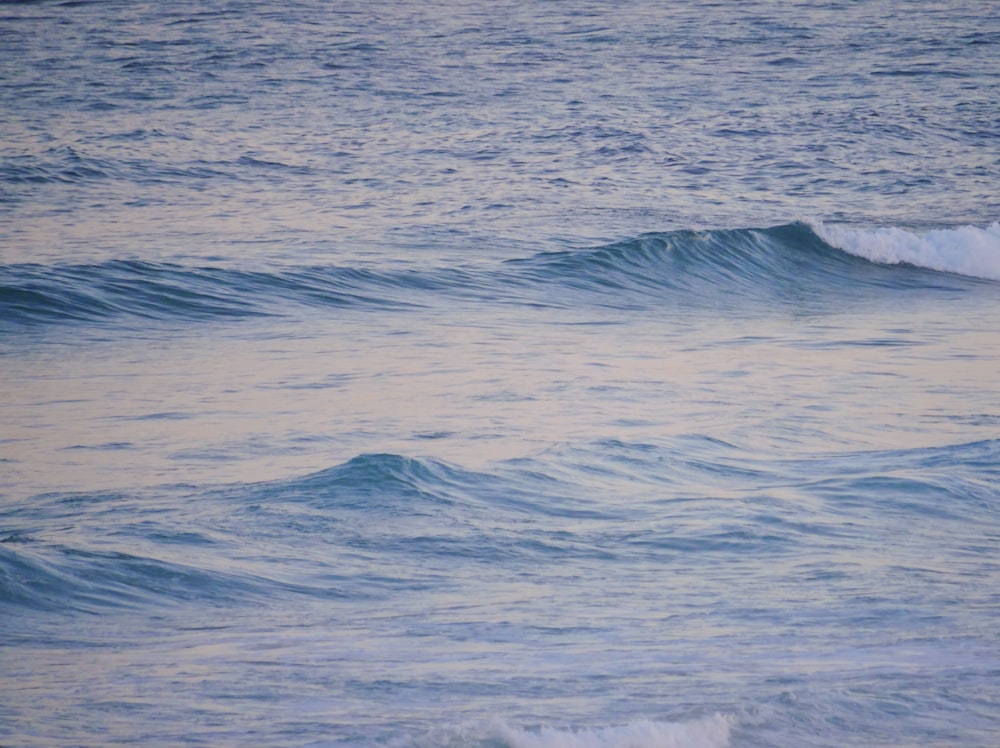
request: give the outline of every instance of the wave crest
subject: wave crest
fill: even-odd
[[[841,227],[829,227],[817,222],[811,225],[817,235],[833,247],[875,263],[896,265],[903,264],[944,272],[991,280],[1000,280],[1000,222],[996,222],[986,228],[971,226],[934,230],[919,234],[895,227],[860,229]]]

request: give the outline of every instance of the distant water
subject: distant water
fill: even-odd
[[[993,2],[662,3],[474,2],[40,2],[0,4],[0,744],[540,748],[994,747],[1000,740],[1000,18]]]

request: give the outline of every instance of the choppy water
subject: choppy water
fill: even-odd
[[[992,3],[460,3],[42,2],[0,3],[0,739],[4,745],[230,745],[543,748],[766,748],[836,746],[994,746],[1000,738],[1000,121],[1000,17]]]

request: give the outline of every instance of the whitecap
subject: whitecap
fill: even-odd
[[[890,264],[907,264],[939,271],[992,280],[1000,280],[1000,222],[996,222],[985,228],[968,225],[949,229],[940,229],[917,233],[894,227],[867,229],[826,226],[819,222],[812,222],[811,226],[818,236],[830,245],[849,253],[877,263]]]

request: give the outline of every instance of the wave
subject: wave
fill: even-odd
[[[793,301],[892,288],[964,288],[961,283],[940,273],[963,275],[985,280],[1000,279],[1000,227],[943,230],[922,236],[897,229],[875,230],[830,228],[818,223],[798,222],[764,229],[692,230],[653,233],[590,250],[544,253],[528,259],[510,261],[536,282],[562,285],[581,290],[629,294],[686,295],[685,301],[711,293],[711,304],[744,300]],[[887,236],[893,240],[895,252],[877,250]],[[919,251],[913,247],[937,247],[939,252]]]
[[[459,556],[491,563],[515,551],[542,555],[561,552],[559,546],[531,541],[519,544],[513,533],[492,534],[490,515],[503,510],[552,516],[560,512],[557,498],[552,508],[541,507],[527,483],[459,469],[435,460],[422,460],[391,454],[363,454],[334,467],[290,479],[202,490],[196,508],[167,488],[168,502],[113,493],[44,495],[0,510],[4,531],[0,533],[0,610],[99,613],[118,610],[194,604],[225,605],[291,597],[364,599],[427,583],[412,567],[415,558]],[[234,565],[230,555],[249,541],[280,553],[280,563],[266,554],[253,554]]]
[[[751,304],[794,306],[825,304],[842,309],[845,297],[881,299],[880,293],[893,290],[968,290],[969,283],[1000,280],[1000,223],[984,229],[969,226],[917,235],[900,229],[854,229],[795,223],[763,229],[687,230],[647,234],[600,247],[542,253],[497,264],[395,269],[324,266],[251,270],[118,260],[89,265],[16,264],[0,266],[0,319],[5,327],[59,323],[102,322],[124,318],[182,320],[294,315],[304,308],[366,308],[401,309],[430,307],[462,299],[475,303],[570,307],[591,306],[631,309],[677,304],[687,309],[719,309]]]
[[[939,531],[943,523],[975,528],[995,522],[1000,439],[909,450],[836,454],[772,460],[739,446],[695,434],[656,443],[630,443],[612,440],[549,449],[540,455],[503,461],[486,470],[467,470],[438,460],[390,454],[363,454],[324,470],[283,480],[215,487],[165,487],[153,495],[101,494],[44,495],[9,504],[0,511],[0,613],[37,610],[96,613],[188,605],[234,606],[315,600],[387,600],[399,590],[425,590],[465,574],[470,582],[498,567],[526,571],[569,564],[645,563],[673,558],[724,562],[735,557],[797,557],[858,534],[873,514],[893,518],[915,535]]]
[[[527,259],[510,261],[525,277],[538,284],[564,288],[575,294],[582,292],[594,294],[598,303],[613,306],[647,306],[651,299],[666,301],[677,299],[687,304],[703,302],[712,305],[739,300],[777,299],[786,296],[798,298],[804,293],[829,286],[831,275],[843,276],[852,265],[834,253],[804,224],[792,224],[768,229],[750,229],[695,231],[687,230],[647,234],[610,245],[590,249],[543,253]]]

